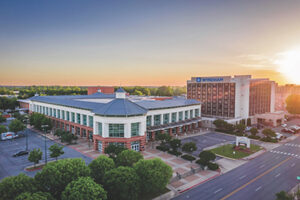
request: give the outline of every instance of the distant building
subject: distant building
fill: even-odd
[[[108,86],[94,86],[92,87],[88,87],[87,89],[88,95],[89,95],[99,92],[106,94],[113,94],[114,92],[114,87]]]
[[[42,96],[35,96],[28,99],[29,107],[29,112],[34,112],[41,113],[52,119],[54,127],[68,131],[81,137],[85,137],[94,141],[94,149],[103,152],[105,147],[111,144],[116,144],[125,146],[129,149],[140,151],[144,150],[145,144],[148,140],[154,140],[157,134],[163,132],[173,135],[189,133],[198,129],[201,125],[201,103],[196,100],[175,97],[173,98],[159,98],[153,97],[127,96],[124,90],[121,88],[112,94],[106,94],[99,92],[90,95]]]
[[[266,116],[260,114],[271,113],[275,112],[275,89],[276,85],[275,82],[268,79],[252,79],[250,75],[237,75],[233,77],[229,76],[205,77],[193,77],[187,81],[187,99],[195,99],[202,102],[202,116],[211,121],[215,120],[217,118],[221,118],[233,123],[237,123],[242,120],[246,121],[251,118],[252,123],[256,123],[259,121],[265,122],[265,120],[260,118]],[[277,120],[272,122],[273,125],[277,125],[283,121]]]
[[[300,94],[300,85],[288,84],[284,85],[277,85],[276,88],[276,105],[275,109],[278,111],[286,111],[285,106],[286,108],[286,102],[285,102],[288,96],[292,94]]]

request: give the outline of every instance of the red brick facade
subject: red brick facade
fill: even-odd
[[[98,92],[99,89],[101,92],[102,93],[109,94],[113,94],[114,92],[114,87],[106,86],[97,86],[95,87],[89,87],[87,88],[88,94],[89,95],[93,94],[97,92]]]

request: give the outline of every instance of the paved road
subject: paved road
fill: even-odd
[[[26,137],[21,137],[23,138],[19,138],[9,141],[0,141],[0,179],[9,176],[17,175],[22,172],[30,176],[34,176],[37,171],[32,172],[28,172],[24,171],[24,168],[33,164],[28,161],[28,155],[17,157],[12,157],[13,154],[21,150],[25,150],[25,145]],[[44,160],[44,138],[36,133],[29,130],[27,130],[28,132],[29,150],[33,150],[35,148],[40,148],[43,152],[43,162]],[[87,164],[91,162],[92,159],[68,147],[64,147],[63,150],[65,153],[59,158],[83,158]],[[47,146],[48,148],[56,142],[50,141],[52,140],[47,139]],[[48,160],[54,160],[54,158],[50,158],[49,154],[49,150],[47,150]]]
[[[300,176],[300,136],[297,139],[276,148],[268,152],[229,172],[201,185],[194,188],[173,199],[180,200],[180,199],[199,200],[213,200],[217,199],[246,200],[262,199],[267,200],[274,200],[276,193],[282,190],[288,191],[294,187],[298,183],[295,177]]]

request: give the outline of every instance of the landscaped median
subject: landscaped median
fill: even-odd
[[[261,150],[263,148],[258,145],[251,144],[250,147],[250,149],[246,149],[245,147],[241,147],[235,148],[235,145],[231,144],[228,144],[209,150],[219,156],[231,158],[236,159],[240,159],[248,156],[252,154]]]

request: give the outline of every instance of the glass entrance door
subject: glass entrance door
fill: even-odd
[[[139,141],[135,141],[131,143],[131,149],[135,151],[140,151],[140,142]]]

